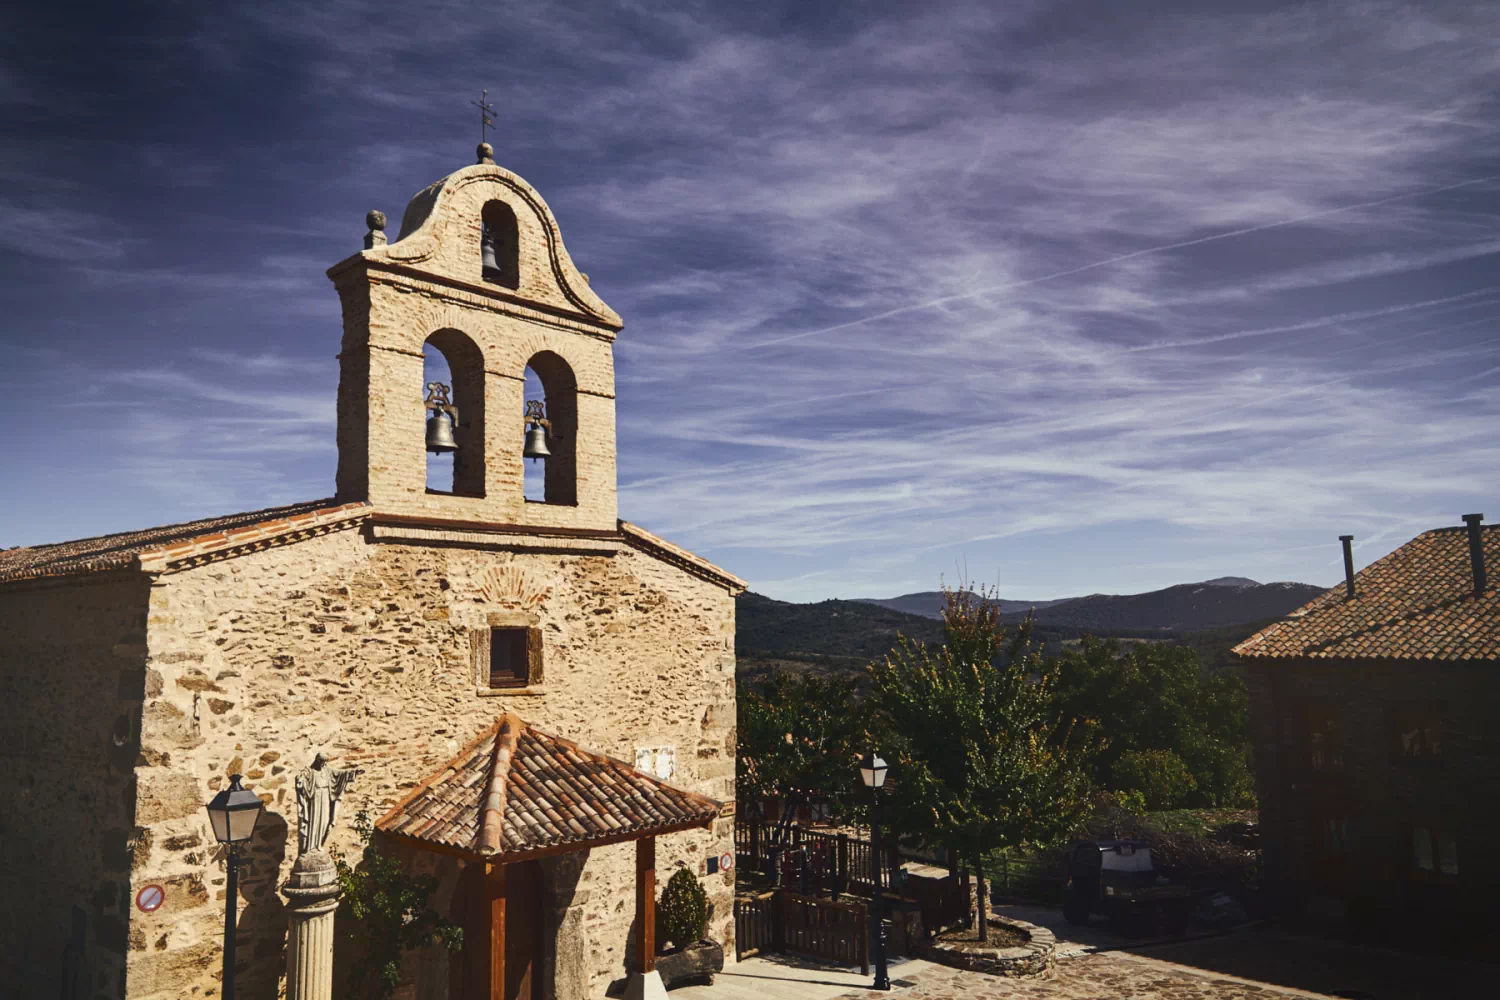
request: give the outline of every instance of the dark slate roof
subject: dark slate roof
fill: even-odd
[[[330,517],[369,507],[361,502],[340,505],[330,498],[164,526],[46,545],[31,546],[0,551],[0,582],[95,572],[126,567],[143,555],[160,553],[171,559],[317,525]]]
[[[1355,575],[1356,596],[1349,601],[1342,583],[1236,646],[1233,652],[1247,658],[1394,659],[1440,661],[1500,660],[1500,543],[1500,525],[1486,525],[1480,530],[1489,586],[1483,594],[1475,595],[1466,526],[1427,531]]]
[[[583,749],[570,740],[538,731],[513,714],[506,714],[377,822],[377,829],[478,856],[515,855],[555,848],[583,849],[597,843],[637,838],[705,825],[721,813],[719,802],[673,786],[607,755]]]

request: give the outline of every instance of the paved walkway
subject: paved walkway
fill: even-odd
[[[1120,937],[1102,920],[1083,928],[1070,927],[1054,909],[1003,905],[996,910],[1052,929],[1058,938],[1059,961],[1052,976],[1043,980],[1011,980],[956,970],[921,960],[900,960],[889,967],[896,990],[889,995],[868,990],[871,977],[854,969],[824,966],[786,954],[754,958],[729,967],[711,987],[686,987],[671,991],[668,1000],[1292,1000],[1363,997],[1373,1000],[1443,1000],[1494,995],[1499,966],[1369,947],[1251,925],[1228,933],[1187,939],[1145,940]]]
[[[822,965],[793,955],[774,955],[750,958],[730,966],[717,976],[713,986],[686,986],[671,990],[668,995],[671,1000],[830,1000],[871,984],[874,974],[861,974],[857,968]],[[887,966],[893,983],[910,983],[919,974],[951,971],[942,966],[919,959],[900,959]]]

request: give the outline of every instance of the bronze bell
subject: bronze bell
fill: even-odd
[[[547,430],[542,426],[533,424],[526,432],[523,456],[534,460],[538,458],[545,459],[550,457],[551,453],[547,446]]]
[[[437,412],[428,418],[426,432],[426,450],[438,454],[450,453],[457,451],[457,445],[453,433],[453,423],[451,417],[445,412]]]

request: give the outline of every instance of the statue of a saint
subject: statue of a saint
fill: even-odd
[[[300,854],[321,851],[335,820],[338,802],[360,771],[356,770],[333,770],[328,767],[326,757],[319,751],[310,766],[298,775],[295,782],[299,814],[298,842]]]

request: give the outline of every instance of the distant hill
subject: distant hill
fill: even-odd
[[[1185,584],[1137,595],[1095,595],[1046,601],[1000,599],[997,603],[1008,621],[1018,622],[1035,607],[1038,627],[1072,631],[1076,630],[1145,636],[1162,631],[1214,629],[1281,617],[1322,593],[1324,588],[1298,583],[1261,583],[1244,577],[1222,577],[1193,584]],[[943,598],[941,591],[928,591],[886,599],[861,599],[857,602],[935,619],[940,617]]]
[[[1099,595],[1048,602],[1003,602],[1004,617],[1009,624],[1022,621],[1030,607],[1038,608],[1034,638],[1044,654],[1055,655],[1083,635],[1164,641],[1193,647],[1207,669],[1237,668],[1228,649],[1323,592],[1323,588],[1297,583],[1261,584],[1244,578],[1228,577],[1136,595]],[[779,601],[748,591],[737,599],[737,649],[740,674],[753,677],[769,670],[822,671],[856,670],[890,652],[899,635],[934,646],[942,645],[942,626],[935,616],[889,607],[890,602],[909,602],[907,606],[933,608],[941,592],[905,595],[885,602],[832,600],[806,604]]]
[[[1147,635],[1155,631],[1191,631],[1215,629],[1280,618],[1325,592],[1325,588],[1299,583],[1229,583],[1220,581],[1185,584],[1137,595],[1094,595],[1063,601],[1037,610],[1037,624],[1043,626],[1099,632],[1120,632]],[[1010,612],[1002,617],[1019,622],[1026,612]]]
[[[748,591],[736,599],[736,646],[740,656],[769,657],[791,653],[840,658],[855,658],[863,662],[885,655],[896,645],[898,632],[912,639],[941,644],[943,631],[940,621],[860,602],[834,600],[805,604],[779,601]]]
[[[855,600],[861,603],[867,603],[906,613],[935,619],[940,618],[944,600],[943,594],[940,590],[907,594],[887,599],[864,598]],[[1041,608],[1060,603],[1060,600],[1044,601],[1035,601],[1000,599],[995,602],[1002,612],[1023,612],[1033,607]]]

